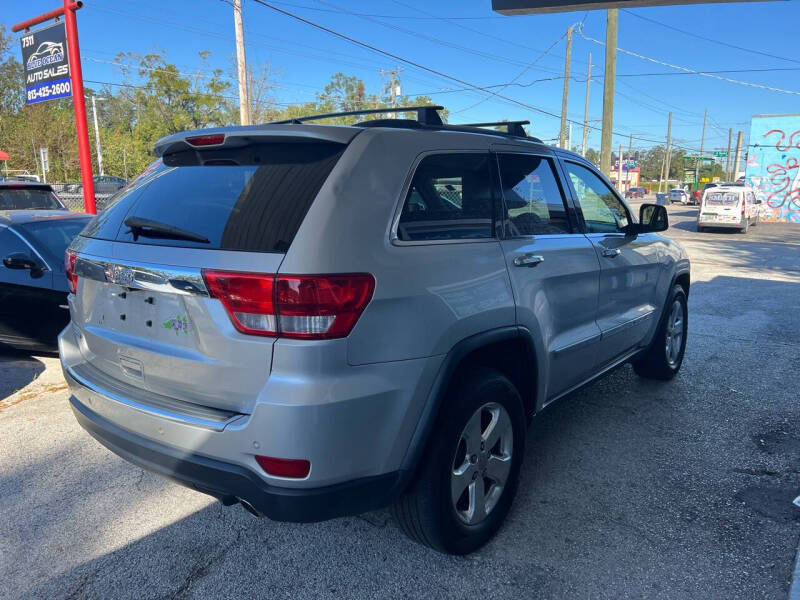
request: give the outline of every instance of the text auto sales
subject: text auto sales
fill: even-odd
[[[29,84],[46,79],[59,77],[68,75],[69,70],[67,65],[62,65],[55,68],[50,68],[30,73],[26,75],[26,83]]]

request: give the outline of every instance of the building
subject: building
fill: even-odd
[[[640,167],[629,167],[623,164],[622,171],[622,177],[621,182],[619,177],[618,164],[613,164],[608,177],[618,190],[623,194],[632,187],[639,187],[640,179]]]
[[[753,187],[762,204],[762,221],[794,223],[800,225],[800,113],[789,115],[756,115],[752,117],[745,175],[748,184]]]

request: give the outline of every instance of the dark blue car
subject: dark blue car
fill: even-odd
[[[57,351],[57,336],[70,320],[67,302],[68,288],[64,267],[64,256],[66,248],[90,220],[92,215],[73,213],[63,210],[0,211],[0,348],[9,347],[26,350]]]

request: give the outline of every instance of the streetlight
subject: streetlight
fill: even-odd
[[[104,97],[97,97],[93,95],[91,97],[94,125],[96,140],[96,144],[98,165],[99,175],[104,175],[101,144],[100,140],[96,107],[96,99],[97,99],[102,101],[108,99]]]

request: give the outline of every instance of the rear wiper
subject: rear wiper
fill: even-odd
[[[125,219],[124,223],[129,229],[129,233],[132,233],[134,241],[137,241],[139,236],[150,238],[183,240],[192,241],[200,243],[210,243],[210,240],[199,234],[182,229],[177,227],[151,220],[133,216]]]

